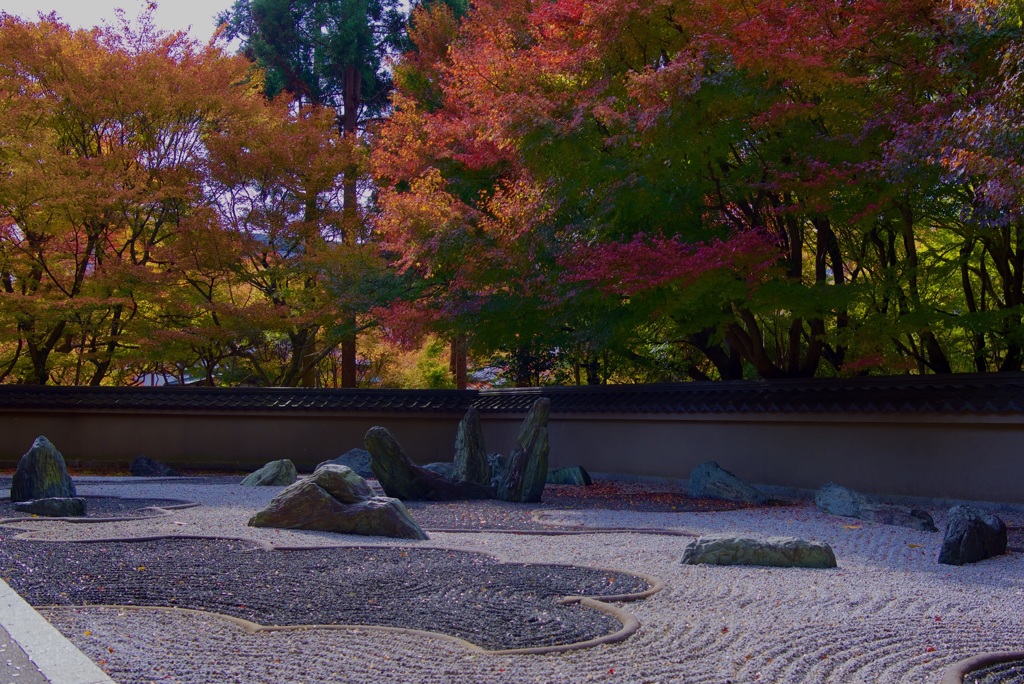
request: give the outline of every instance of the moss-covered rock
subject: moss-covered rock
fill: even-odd
[[[40,436],[33,443],[32,447],[23,456],[19,462],[12,480],[10,496],[12,503],[39,499],[76,497],[75,485],[68,473],[63,456],[46,437]]]

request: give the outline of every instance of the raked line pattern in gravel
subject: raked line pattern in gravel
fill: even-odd
[[[1024,650],[1024,554],[1014,553],[962,568],[936,564],[941,535],[828,516],[809,505],[710,513],[655,513],[591,511],[543,512],[542,519],[553,524],[643,528],[667,527],[694,531],[792,535],[831,543],[840,566],[832,570],[684,566],[678,563],[687,538],[622,532],[553,537],[488,533],[460,534],[435,533],[426,545],[473,549],[520,562],[588,565],[646,573],[665,580],[666,589],[627,608],[642,623],[639,632],[623,642],[556,655],[490,655],[469,652],[445,639],[365,630],[248,633],[211,615],[106,609],[55,609],[44,614],[74,643],[121,682],[381,682],[574,682],[593,681],[714,683],[741,682],[876,682],[937,683],[950,665],[981,652]],[[342,537],[326,533],[247,528],[245,521],[280,489],[148,483],[82,486],[85,494],[194,500],[204,505],[160,518],[83,525],[34,521],[17,524],[39,539],[113,538],[167,534],[203,534],[254,539],[288,546],[336,543],[410,545],[382,539]],[[931,510],[941,530],[945,511]]]

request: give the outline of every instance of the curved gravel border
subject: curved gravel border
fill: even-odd
[[[1018,651],[1005,651],[980,654],[957,663],[945,672],[940,684],[962,684],[980,671],[996,666],[1021,661],[1024,666],[1024,652]],[[1010,680],[994,679],[991,681],[1012,681]],[[1018,681],[1019,673],[1014,679]]]
[[[347,628],[359,625],[410,626],[418,630],[458,636],[490,652],[539,653],[556,652],[621,640],[634,633],[640,624],[625,611],[607,606],[608,600],[639,600],[663,587],[632,573],[566,564],[502,563],[489,554],[428,547],[343,545],[287,548],[240,540],[204,539],[190,535],[125,541],[92,541],[81,548],[60,544],[9,541],[0,547],[0,559],[7,558],[4,580],[33,605],[117,606],[121,605],[180,606],[236,617],[263,625],[309,627],[332,624]],[[596,617],[595,611],[618,621]]]
[[[173,511],[196,507],[201,504],[189,501],[173,499],[132,498],[128,497],[84,495],[80,497],[86,499],[86,515],[74,517],[59,517],[25,514],[15,509],[8,498],[0,498],[0,525],[10,525],[17,522],[48,520],[76,523],[92,523],[115,522],[129,520],[138,520],[167,515],[171,515]],[[99,513],[95,512],[97,507],[101,509]],[[5,513],[10,516],[4,518]]]

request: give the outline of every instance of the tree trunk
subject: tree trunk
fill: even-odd
[[[358,191],[356,170],[352,168],[345,173],[343,181],[342,236],[344,244],[355,247],[361,227],[360,215],[358,209]],[[357,66],[349,66],[345,68],[343,96],[342,136],[354,138],[357,134],[358,110],[361,98],[361,75]],[[357,383],[356,370],[356,323],[354,313],[346,322],[352,331],[344,336],[341,342],[341,384],[343,388],[355,388]]]
[[[467,388],[468,342],[467,337],[465,333],[460,333],[453,336],[451,343],[450,362],[450,370],[454,378],[457,389],[462,390]]]

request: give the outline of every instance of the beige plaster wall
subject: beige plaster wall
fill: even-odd
[[[904,416],[882,420],[863,417],[811,416],[721,418],[682,416],[661,419],[605,415],[597,416],[554,416],[550,425],[551,467],[579,464],[591,471],[687,479],[694,465],[712,459],[750,483],[814,489],[829,481],[877,494],[936,497],[1024,503],[1024,426],[1018,417],[992,417]],[[514,443],[518,423],[512,418],[484,418],[488,449],[506,452]]]
[[[38,435],[44,435],[56,445],[70,465],[81,466],[129,463],[140,454],[172,465],[196,468],[227,468],[253,470],[270,460],[290,458],[300,471],[310,471],[321,461],[336,457],[352,448],[363,446],[364,435],[371,426],[385,425],[392,431],[412,458],[422,462],[449,460],[453,457],[454,434],[461,415],[430,414],[426,415],[331,413],[216,413],[196,414],[161,412],[148,413],[52,412],[0,413],[0,466],[13,467]]]

